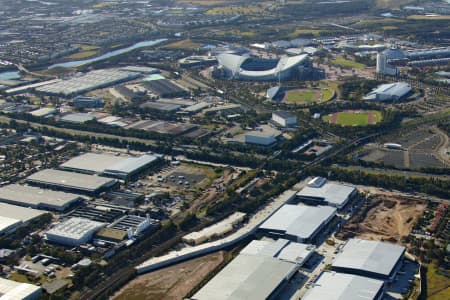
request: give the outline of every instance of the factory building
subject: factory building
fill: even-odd
[[[134,215],[127,215],[122,217],[107,227],[116,230],[121,230],[127,232],[129,238],[136,236],[143,232],[151,227],[158,226],[158,221],[151,219],[149,215],[145,217]]]
[[[350,239],[340,251],[332,265],[332,269],[338,272],[364,276],[387,281],[393,280],[400,267],[405,251],[405,247],[398,245],[385,242],[356,239]]]
[[[132,156],[117,156],[110,154],[86,153],[73,158],[66,162],[60,165],[60,168],[64,170],[87,174],[97,174],[120,179],[127,179],[132,177],[145,169],[149,168],[154,162],[158,160],[157,156],[146,154],[134,157]]]
[[[382,300],[384,293],[384,283],[383,281],[360,276],[348,274],[337,273],[335,272],[325,271],[320,276],[312,285],[312,288],[301,298],[304,300],[339,300],[343,299],[352,300]]]
[[[42,291],[41,287],[26,283],[22,283],[2,278],[0,278],[0,299],[5,300],[36,300],[40,299]]]
[[[118,184],[117,180],[109,178],[97,176],[64,171],[52,169],[46,169],[33,174],[26,178],[27,183],[33,185],[71,192],[75,192],[90,195],[97,195],[102,192],[113,189]]]
[[[90,242],[94,234],[101,228],[105,226],[105,224],[100,222],[93,221],[88,219],[75,217],[67,220],[57,225],[46,232],[46,236],[49,241],[67,246],[78,246]]]
[[[355,187],[335,182],[328,181],[324,178],[316,177],[309,182],[302,190],[298,192],[296,196],[297,200],[299,200],[309,204],[320,205],[327,205],[341,209],[347,204],[350,199],[356,195],[357,191]]]
[[[213,56],[208,56],[204,55],[206,56],[191,56],[183,58],[179,60],[178,61],[179,66],[182,68],[189,68],[206,67],[211,66],[217,63],[217,58]]]
[[[234,259],[190,299],[195,300],[219,300],[242,299],[251,300],[272,299],[276,299],[282,289],[297,271],[300,267],[310,256],[314,249],[312,245],[303,245],[285,240],[278,240],[274,242],[270,241],[253,241],[243,249],[239,255]]]
[[[289,127],[296,126],[297,124],[297,116],[289,112],[283,111],[276,111],[272,113],[272,121],[276,123],[278,126],[285,127]]]
[[[226,115],[231,114],[240,113],[244,111],[244,109],[242,105],[236,104],[225,104],[227,105],[223,105],[210,108],[204,110],[205,115],[209,116],[214,115]]]
[[[7,203],[19,206],[37,209],[48,210],[62,212],[67,210],[68,208],[81,201],[81,197],[75,194],[44,189],[25,185],[11,184],[0,188],[0,202]]]
[[[264,234],[271,236],[288,239],[292,241],[301,242],[303,243],[312,241],[326,225],[333,219],[336,214],[336,208],[325,206],[315,206],[297,205],[285,204],[262,224],[259,228]]]
[[[40,217],[46,213],[45,211],[38,210],[26,207],[21,207],[4,203],[0,203],[0,235],[12,233],[18,228],[26,225],[33,220]]]
[[[406,97],[410,94],[412,90],[411,86],[407,83],[401,82],[396,82],[398,83],[383,84],[379,86],[364,97],[363,100],[372,101],[400,101]]]
[[[77,96],[71,102],[74,107],[83,108],[102,108],[104,105],[104,101],[102,98],[98,97],[93,97]]]
[[[184,236],[183,236],[182,240],[187,243],[193,245],[197,245],[214,238],[222,237],[228,233],[232,232],[234,229],[234,227],[243,221],[246,215],[245,213],[235,212],[235,213],[221,221],[215,224],[196,232],[193,232]]]

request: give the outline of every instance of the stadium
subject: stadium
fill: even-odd
[[[305,71],[310,72],[312,68],[310,59],[307,54],[305,54],[289,57],[286,56],[279,59],[263,59],[226,53],[218,55],[217,58],[222,71],[222,77],[232,79],[252,81],[263,81],[286,80],[296,77],[300,77]]]

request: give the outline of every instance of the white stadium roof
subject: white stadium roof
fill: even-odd
[[[375,300],[380,294],[383,287],[383,281],[355,275],[331,272],[323,272],[313,286],[302,299],[305,300]]]
[[[333,268],[342,268],[350,270],[364,271],[385,276],[390,276],[392,271],[404,253],[405,251],[405,247],[398,245],[384,242],[356,239],[350,239],[345,245],[334,261],[332,265]]]

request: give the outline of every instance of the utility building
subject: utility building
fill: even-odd
[[[46,236],[49,241],[60,244],[68,246],[78,246],[87,243],[91,240],[93,236],[98,230],[106,225],[105,223],[98,222],[83,218],[70,218],[54,227],[46,232]]]

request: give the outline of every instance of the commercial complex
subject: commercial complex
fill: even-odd
[[[62,212],[66,210],[71,206],[81,200],[80,196],[75,194],[44,189],[24,185],[12,184],[0,188],[0,202],[7,203],[24,207],[29,207],[37,209],[49,210]]]
[[[375,101],[398,101],[404,99],[412,90],[411,86],[407,83],[401,82],[396,82],[398,83],[383,84],[379,86],[364,97],[364,100]]]
[[[254,58],[232,54],[225,53],[217,55],[218,61],[224,72],[224,76],[234,79],[254,81],[270,81],[291,79],[300,72],[301,67],[310,66],[311,62],[307,54],[289,57],[285,56],[278,59],[266,59]]]
[[[46,169],[33,174],[26,178],[26,180],[29,184],[72,192],[84,193],[89,195],[93,195],[112,188],[117,184],[117,180],[109,178],[97,176],[64,171],[52,169]]]
[[[333,272],[325,271],[320,276],[313,284],[311,288],[302,299],[307,300],[381,300],[383,296],[383,289],[384,283],[383,281],[360,276]]]
[[[101,228],[105,226],[105,224],[100,222],[93,221],[88,219],[74,217],[62,222],[46,232],[46,236],[49,241],[60,244],[68,246],[78,246],[82,244],[88,243],[92,238],[95,233]]]
[[[31,221],[41,216],[47,212],[26,207],[19,207],[15,205],[12,205],[4,203],[0,203],[0,234],[6,234],[10,233],[14,231],[19,227],[27,224]]]
[[[399,245],[377,241],[354,239],[350,239],[345,245],[337,256],[332,265],[332,269],[340,272],[364,276],[384,280],[392,280],[399,268],[405,252],[405,247]]]
[[[40,287],[30,284],[26,283],[22,283],[2,278],[0,278],[0,300],[36,300],[40,298],[42,291]]]
[[[215,238],[221,237],[230,232],[235,228],[233,227],[240,223],[244,220],[246,213],[237,212],[219,222],[211,226],[205,228],[200,231],[191,233],[183,236],[182,240],[187,243],[196,245],[204,242],[210,239]]]
[[[272,121],[276,123],[278,126],[285,127],[289,127],[297,125],[297,116],[289,112],[283,111],[277,111],[272,113]]]
[[[328,206],[315,206],[297,205],[285,204],[262,224],[259,228],[263,232],[271,236],[275,236],[299,242],[308,242],[315,238],[318,233],[332,220],[336,213],[336,209]]]
[[[70,160],[60,165],[60,169],[71,171],[88,174],[101,174],[110,177],[125,179],[129,178],[147,168],[159,158],[153,155],[146,154],[134,157],[130,156],[117,156],[109,154],[85,153]]]
[[[320,205],[327,205],[335,207],[339,209],[343,208],[348,202],[356,193],[357,191],[355,187],[335,182],[328,181],[324,178],[316,177],[309,182],[307,186],[297,193],[296,198],[301,201],[311,204]]]

